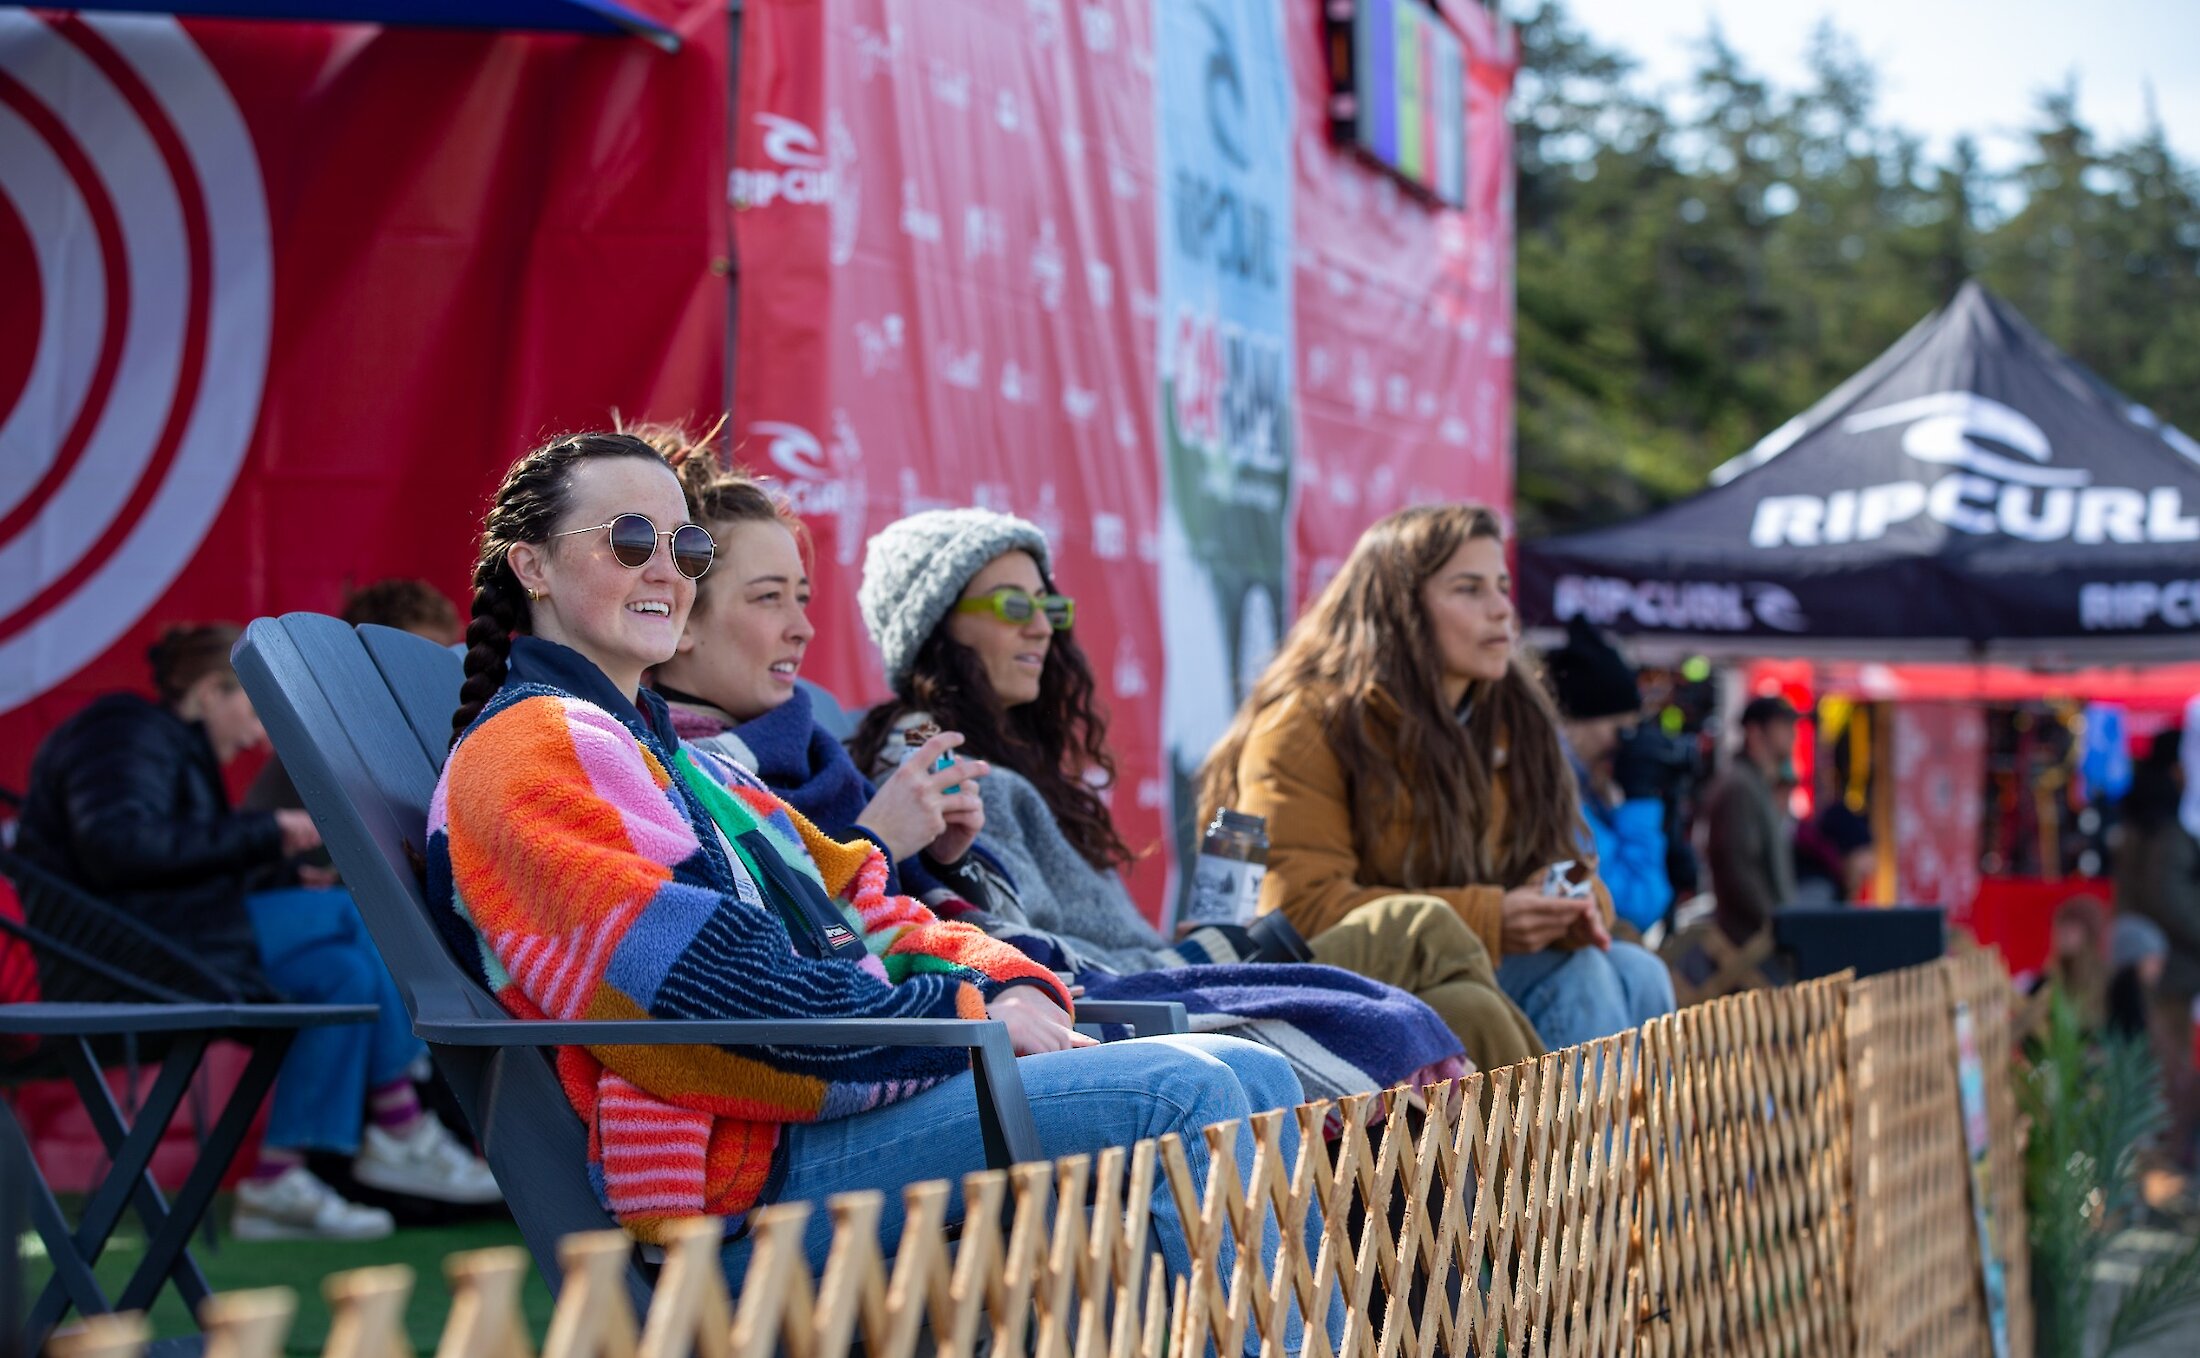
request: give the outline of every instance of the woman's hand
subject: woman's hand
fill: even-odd
[[[925,849],[937,863],[951,864],[960,860],[984,828],[985,818],[981,796],[966,785],[953,796],[944,798],[942,803],[945,828]],[[972,761],[969,767],[990,768],[981,761]]]
[[[942,732],[911,753],[887,779],[857,820],[877,835],[897,861],[929,849],[936,860],[946,864],[959,860],[983,826],[983,805],[972,784],[991,770],[985,761],[957,761],[948,768],[934,771],[933,764],[965,741],[960,733]]]
[[[286,808],[274,812],[282,837],[283,857],[293,857],[321,847],[322,839],[310,815],[302,809]]]
[[[1594,897],[1571,898],[1548,895],[1534,887],[1522,886],[1504,894],[1502,909],[1501,942],[1504,957],[1538,952],[1563,939],[1570,939],[1577,931],[1591,931],[1604,940],[1596,946],[1609,946],[1609,937],[1603,931]],[[1584,943],[1593,936],[1584,932]]]
[[[1609,930],[1593,897],[1580,901],[1586,907],[1582,915],[1569,930],[1563,941],[1568,948],[1593,947],[1608,951],[1612,942]]]
[[[1019,986],[999,993],[988,1005],[988,1016],[1006,1023],[1015,1055],[1022,1056],[1094,1045],[1096,1040],[1075,1030],[1068,1015],[1035,987]]]

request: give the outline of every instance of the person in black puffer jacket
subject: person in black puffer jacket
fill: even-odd
[[[231,675],[220,685],[235,628],[213,626],[172,631],[151,652],[165,701],[158,704],[132,692],[105,695],[51,733],[36,752],[18,832],[21,856],[109,902],[183,946],[212,969],[239,980],[247,991],[266,987],[245,897],[258,878],[271,882],[289,854],[306,852],[321,842],[310,817],[304,811],[232,812],[221,766],[265,739],[250,702]]]
[[[34,759],[16,847],[24,858],[116,906],[252,991],[278,993],[298,1002],[378,1005],[373,1023],[307,1029],[296,1038],[277,1078],[259,1162],[239,1188],[234,1229],[241,1239],[376,1238],[394,1229],[390,1212],[348,1202],[305,1167],[307,1150],[357,1153],[353,1177],[374,1189],[460,1203],[490,1203],[500,1196],[488,1168],[421,1107],[410,1073],[425,1049],[413,1035],[400,998],[347,892],[335,887],[334,870],[290,862],[322,841],[303,809],[234,810],[221,771],[235,756],[262,743],[266,735],[229,662],[239,628],[212,624],[172,629],[148,652],[160,702],[127,693],[105,696],[49,734]]]

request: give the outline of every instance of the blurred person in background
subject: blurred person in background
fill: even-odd
[[[1872,885],[1877,863],[1875,843],[1869,820],[1837,799],[1828,802],[1816,815],[1797,824],[1793,849],[1797,905],[1832,905],[1865,900]]]
[[[2192,1046],[2194,997],[2200,994],[2200,841],[2181,813],[2189,808],[2200,821],[2200,810],[2189,797],[2193,751],[2183,733],[2173,730],[2157,735],[2135,770],[2124,804],[2123,839],[2116,852],[2115,886],[2118,911],[2144,917],[2158,926],[2168,942],[2167,957],[2150,1003],[2150,1025],[2170,1107],[2172,1153],[2182,1169],[2194,1168],[2193,1133],[2200,1120]]]
[[[1705,855],[1716,903],[1716,917],[1723,932],[1734,943],[1746,943],[1767,927],[1774,912],[1795,902],[1797,895],[1786,794],[1795,781],[1792,753],[1800,714],[1785,699],[1774,695],[1752,699],[1740,713],[1742,743],[1709,793],[1704,809],[1707,834]]]
[[[2149,1036],[2149,1012],[2168,960],[2168,941],[2158,926],[2142,916],[2118,915],[2110,932],[2109,979],[2106,1009],[2107,1028],[2111,1035],[2125,1039],[2147,1040]]]
[[[421,1104],[409,1074],[425,1050],[347,892],[323,885],[333,874],[291,862],[322,843],[311,818],[301,809],[232,810],[221,768],[266,735],[229,659],[241,629],[221,623],[170,629],[148,652],[159,701],[126,692],[102,697],[50,734],[35,757],[18,842],[23,856],[133,915],[225,975],[259,981],[296,1003],[377,1005],[375,1021],[300,1031],[279,1071],[259,1160],[238,1188],[233,1228],[240,1239],[374,1239],[395,1229],[389,1212],[349,1202],[305,1166],[309,1150],[355,1155],[352,1174],[360,1183],[385,1191],[468,1205],[499,1200],[494,1178]]]
[[[1671,742],[1640,723],[1643,702],[1635,670],[1583,618],[1570,621],[1568,642],[1545,655],[1546,674],[1561,716],[1560,735],[1576,782],[1599,873],[1611,896],[1616,915],[1640,932],[1663,920],[1674,896],[1667,870],[1666,796],[1682,766],[1666,754]]]
[[[448,596],[423,580],[408,578],[387,578],[350,592],[340,616],[354,626],[373,624],[405,630],[447,647],[459,642],[465,630],[457,609]]]
[[[464,628],[452,600],[424,581],[391,577],[349,593],[340,617],[353,626],[374,624],[412,632],[447,647],[460,641]],[[303,809],[303,802],[278,757],[270,756],[246,792],[241,804],[248,810]],[[334,873],[321,873],[330,863],[324,850],[317,850],[301,861],[312,871],[307,874],[309,884],[335,884]]]
[[[2055,911],[2051,931],[2051,950],[2046,966],[2029,988],[2033,994],[2050,985],[2060,990],[2088,1032],[2100,1032],[2106,1023],[2110,973],[2110,912],[2107,904],[2093,895],[2078,895],[2063,902]]]

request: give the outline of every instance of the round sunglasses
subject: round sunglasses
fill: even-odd
[[[608,530],[612,555],[622,566],[638,570],[646,567],[654,556],[659,538],[669,539],[669,553],[675,569],[687,579],[700,580],[711,567],[715,554],[715,543],[706,529],[697,524],[687,524],[673,530],[658,530],[651,519],[641,513],[622,513],[607,523],[550,534],[554,538]]]
[[[1043,614],[1054,631],[1066,631],[1073,625],[1076,605],[1072,598],[1056,594],[1033,595],[1015,586],[1003,586],[976,597],[959,601],[955,606],[956,613],[991,613],[1006,622],[1019,626],[1031,620],[1035,614]]]

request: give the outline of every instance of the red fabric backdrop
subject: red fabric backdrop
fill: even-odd
[[[863,539],[891,518],[929,503],[981,503],[1021,511],[1051,531],[1110,700],[1125,774],[1114,803],[1134,844],[1159,844],[1171,795],[1159,753],[1164,666],[1156,535],[1164,496],[1159,443],[1156,54],[1151,0],[751,0],[738,108],[728,119],[726,17],[718,0],[660,0],[687,38],[678,55],[619,40],[0,12],[0,783],[20,786],[37,740],[96,691],[143,684],[143,649],[167,622],[337,607],[346,585],[402,572],[461,593],[482,498],[514,453],[549,433],[629,414],[710,416],[724,399],[729,193],[740,247],[736,430],[745,460],[780,477],[819,532],[821,636],[813,675],[856,701],[880,688],[851,603]],[[1283,81],[1291,113],[1292,513],[1285,578],[1302,598],[1374,516],[1417,497],[1510,498],[1509,41],[1476,4],[1446,3],[1470,50],[1469,207],[1433,212],[1328,144],[1320,6],[1279,2],[1281,54],[1244,53],[1243,79]],[[1137,876],[1145,899],[1159,901],[1165,854]]]
[[[1982,823],[1985,768],[1985,721],[1980,707],[1962,703],[1902,703],[1894,705],[1892,739],[1896,888],[1896,903],[1944,906],[1951,925],[1968,925],[1979,882],[1979,839]]]
[[[1317,98],[1327,79],[1312,4],[1291,35],[1299,108],[1297,165],[1299,394],[1303,411],[1296,538],[1299,601],[1328,580],[1368,523],[1411,502],[1473,497],[1509,513],[1512,493],[1513,307],[1513,170],[1505,111],[1517,58],[1514,36],[1473,0],[1440,0],[1439,7],[1464,37],[1469,58],[1466,208],[1435,212],[1402,192],[1394,180],[1331,148]]]
[[[853,603],[865,539],[888,521],[928,505],[979,503],[1035,520],[1055,543],[1060,587],[1080,598],[1078,632],[1108,696],[1121,772],[1112,809],[1133,847],[1162,844],[1171,791],[1161,753],[1163,656],[1157,532],[1163,505],[1159,422],[1157,233],[1165,208],[1157,181],[1154,4],[1147,0],[763,0],[748,7],[730,183],[740,274],[734,421],[744,462],[779,478],[816,532],[819,636],[806,671],[853,703],[883,697],[883,680]],[[1514,61],[1508,40],[1477,5],[1448,4],[1472,51],[1469,209],[1434,212],[1329,144],[1320,5],[1281,6],[1293,121],[1296,462],[1290,580],[1302,599],[1374,517],[1417,498],[1472,497],[1510,504],[1510,144],[1501,112]],[[1158,908],[1170,858],[1159,851],[1132,875],[1140,899]],[[1270,73],[1241,51],[1242,80]]]
[[[727,26],[718,0],[666,1],[687,40],[677,55],[629,40],[107,17],[83,19],[0,10],[0,561],[0,782],[20,788],[37,739],[95,692],[145,684],[143,650],[165,623],[339,606],[345,586],[395,574],[423,576],[461,599],[482,502],[511,457],[549,432],[602,423],[612,411],[708,415],[722,402],[726,229],[723,207]]]

